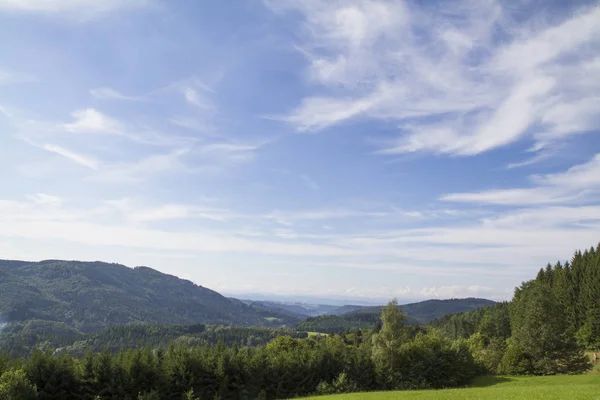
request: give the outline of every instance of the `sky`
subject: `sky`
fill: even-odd
[[[253,293],[354,299],[484,297],[498,300],[511,298],[514,289],[548,263],[569,260],[575,250],[597,245],[600,239],[600,3],[591,1],[491,0],[460,1],[328,0],[203,0],[0,0],[0,258],[94,260],[148,266],[227,294],[238,295]]]

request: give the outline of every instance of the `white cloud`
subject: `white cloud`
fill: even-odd
[[[107,116],[92,108],[86,108],[88,109],[79,110],[72,113],[74,121],[70,123],[64,124],[63,128],[69,132],[78,133],[101,133],[118,134],[122,132],[123,128],[122,123],[113,118]]]
[[[3,114],[5,117],[12,118],[12,113],[5,107],[1,105],[0,106],[0,114]]]
[[[133,183],[166,176],[174,173],[185,174],[201,174],[205,175],[222,173],[237,165],[248,162],[253,160],[260,145],[225,142],[214,142],[210,143],[191,145],[166,152],[148,154],[137,160],[121,162],[105,163],[101,171],[89,178],[91,181],[122,184]]]
[[[21,124],[24,138],[39,137],[45,137],[49,134],[60,136],[63,132],[83,134],[92,134],[116,137],[140,144],[161,147],[172,148],[176,148],[184,146],[190,146],[198,141],[196,137],[188,136],[176,135],[169,132],[163,132],[130,121],[126,122],[105,114],[93,108],[86,108],[77,110],[71,113],[73,120],[72,122],[57,124],[51,124],[47,122],[31,121],[27,121]]]
[[[532,165],[540,162],[549,158],[555,154],[554,152],[547,151],[545,152],[541,152],[523,161],[516,162],[510,163],[506,166],[507,169],[511,169],[524,167]]]
[[[172,124],[184,128],[200,133],[204,136],[209,137],[218,137],[222,136],[215,127],[212,123],[194,118],[182,116],[175,116],[168,121]]]
[[[278,13],[293,9],[304,17],[300,42],[297,46],[307,59],[309,79],[322,86],[318,94],[304,98],[299,106],[283,119],[295,125],[298,130],[318,130],[359,117],[399,122],[399,136],[385,145],[381,154],[424,152],[475,155],[531,137],[536,141],[536,150],[552,143],[598,127],[600,67],[597,51],[600,41],[600,7],[580,8],[576,14],[563,16],[561,23],[550,25],[543,18],[521,22],[515,26],[511,7],[492,1],[467,1],[447,6],[428,7],[427,3],[352,0],[343,2],[314,0],[305,2],[267,1],[268,6]],[[505,37],[500,43],[497,39],[498,33]]]
[[[48,209],[34,209],[39,205],[10,201],[0,201],[0,236],[50,240],[59,240],[95,246],[115,246],[140,249],[189,251],[215,253],[230,252],[264,254],[291,254],[300,256],[308,254],[325,256],[329,255],[342,254],[344,250],[329,246],[300,243],[281,243],[274,241],[250,240],[233,235],[199,231],[188,232],[184,231],[167,231],[125,224],[121,221],[115,225],[93,220],[95,215],[100,215],[97,210],[67,210],[62,208]],[[43,218],[36,217],[43,214]]]
[[[169,172],[190,172],[190,168],[183,163],[181,159],[184,155],[188,153],[190,149],[180,149],[167,153],[150,155],[136,161],[115,163],[106,166],[97,174],[92,176],[90,180],[95,182],[116,183],[125,184],[139,182]]]
[[[194,152],[201,156],[206,162],[215,163],[212,165],[216,167],[224,165],[222,164],[224,163],[228,165],[249,161],[253,159],[257,150],[261,147],[261,144],[250,144],[226,142],[214,142],[212,143],[202,144],[195,147]]]
[[[104,0],[100,1],[90,0],[0,0],[0,11],[26,12],[30,12],[54,14],[60,14],[85,18],[95,15],[117,10],[141,7],[150,3],[150,0]]]
[[[135,222],[147,223],[172,220],[179,220],[184,219],[188,220],[197,219],[202,219],[216,221],[226,221],[234,219],[249,218],[246,216],[237,214],[225,209],[196,204],[175,204],[147,205],[142,202],[126,198],[124,199],[107,201],[105,202],[110,208],[119,212],[121,217],[127,220]],[[206,201],[201,199],[202,202]]]
[[[296,222],[301,221],[317,221],[339,219],[374,217],[382,217],[388,215],[388,212],[376,211],[366,211],[349,209],[340,207],[340,208],[308,210],[285,211],[279,210],[275,210],[264,217],[273,220],[284,225],[292,225]]]
[[[99,163],[91,157],[82,155],[71,151],[59,146],[51,144],[46,144],[41,147],[50,152],[57,154],[88,168],[95,170],[99,168]]]
[[[452,285],[454,286],[447,286],[424,288],[419,292],[422,298],[435,298],[442,299],[472,297],[495,298],[499,297],[503,300],[513,297],[511,292],[505,293],[498,293],[498,291],[490,287],[476,285],[466,286]]]
[[[90,94],[94,97],[99,99],[108,100],[114,100],[135,101],[143,101],[147,99],[142,96],[128,96],[123,94],[112,88],[105,87],[103,88],[99,88],[90,90]]]
[[[529,178],[535,186],[528,188],[516,188],[466,193],[453,193],[442,196],[440,200],[460,202],[495,204],[508,205],[532,205],[552,203],[566,203],[578,200],[583,200],[587,197],[596,196],[600,191],[600,153],[586,163],[575,166],[563,172],[544,175],[534,175]]]
[[[190,87],[188,87],[182,90],[185,98],[187,102],[195,106],[205,110],[210,110],[214,108],[213,104],[211,102],[207,97],[202,95],[196,90]]]

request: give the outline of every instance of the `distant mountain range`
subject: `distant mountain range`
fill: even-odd
[[[331,314],[335,314],[340,307],[335,305],[315,304],[296,302],[261,301],[247,300],[241,300],[245,303],[257,309],[272,310],[298,317],[307,317]]]
[[[329,324],[336,318],[343,321],[354,320],[372,321],[378,318],[381,307],[354,305],[317,305],[295,302],[253,301],[225,297],[216,292],[188,281],[145,267],[129,268],[123,265],[100,262],[89,262],[50,260],[35,262],[0,260],[0,324],[8,323],[3,330],[16,333],[20,330],[26,330],[32,334],[75,334],[96,332],[113,325],[138,323],[151,324],[216,324],[241,326],[296,327],[301,330],[303,321],[314,322],[313,318],[319,318]],[[450,300],[432,300],[402,306],[412,323],[426,323],[447,314],[467,311],[494,303],[483,299],[454,299]],[[342,328],[354,324],[336,324]]]
[[[328,333],[337,333],[353,329],[371,329],[379,322],[382,306],[366,306],[348,305],[337,308],[330,314],[307,318],[296,326],[298,330]],[[407,316],[405,323],[412,325],[422,325],[449,314],[462,313],[494,304],[491,300],[475,298],[467,298],[465,299],[429,300],[400,306],[402,310]]]

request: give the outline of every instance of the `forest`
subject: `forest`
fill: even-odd
[[[118,350],[118,342],[101,350],[102,342],[136,330],[116,328],[102,340],[82,343],[83,355],[74,355],[48,350],[37,350],[27,357],[12,357],[6,353],[0,356],[0,399],[244,399],[278,399],[320,394],[378,390],[435,389],[467,386],[478,375],[543,375],[584,373],[591,368],[590,359],[584,354],[584,350],[598,350],[600,346],[600,246],[576,253],[570,261],[546,266],[534,278],[516,288],[512,301],[438,319],[425,326],[411,325],[394,300],[381,310],[380,322],[372,329],[357,329],[339,334],[305,337],[282,333],[254,346],[247,342],[226,339],[224,335],[216,342],[173,342],[166,346],[154,346],[151,340],[136,348]],[[216,328],[197,326],[188,333],[216,332]]]

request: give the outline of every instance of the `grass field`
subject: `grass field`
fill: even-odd
[[[354,394],[310,397],[315,400],[461,400],[600,400],[600,376],[593,374],[586,375],[539,377],[481,377],[476,379],[471,388],[459,389],[412,391],[386,392],[356,393]]]

